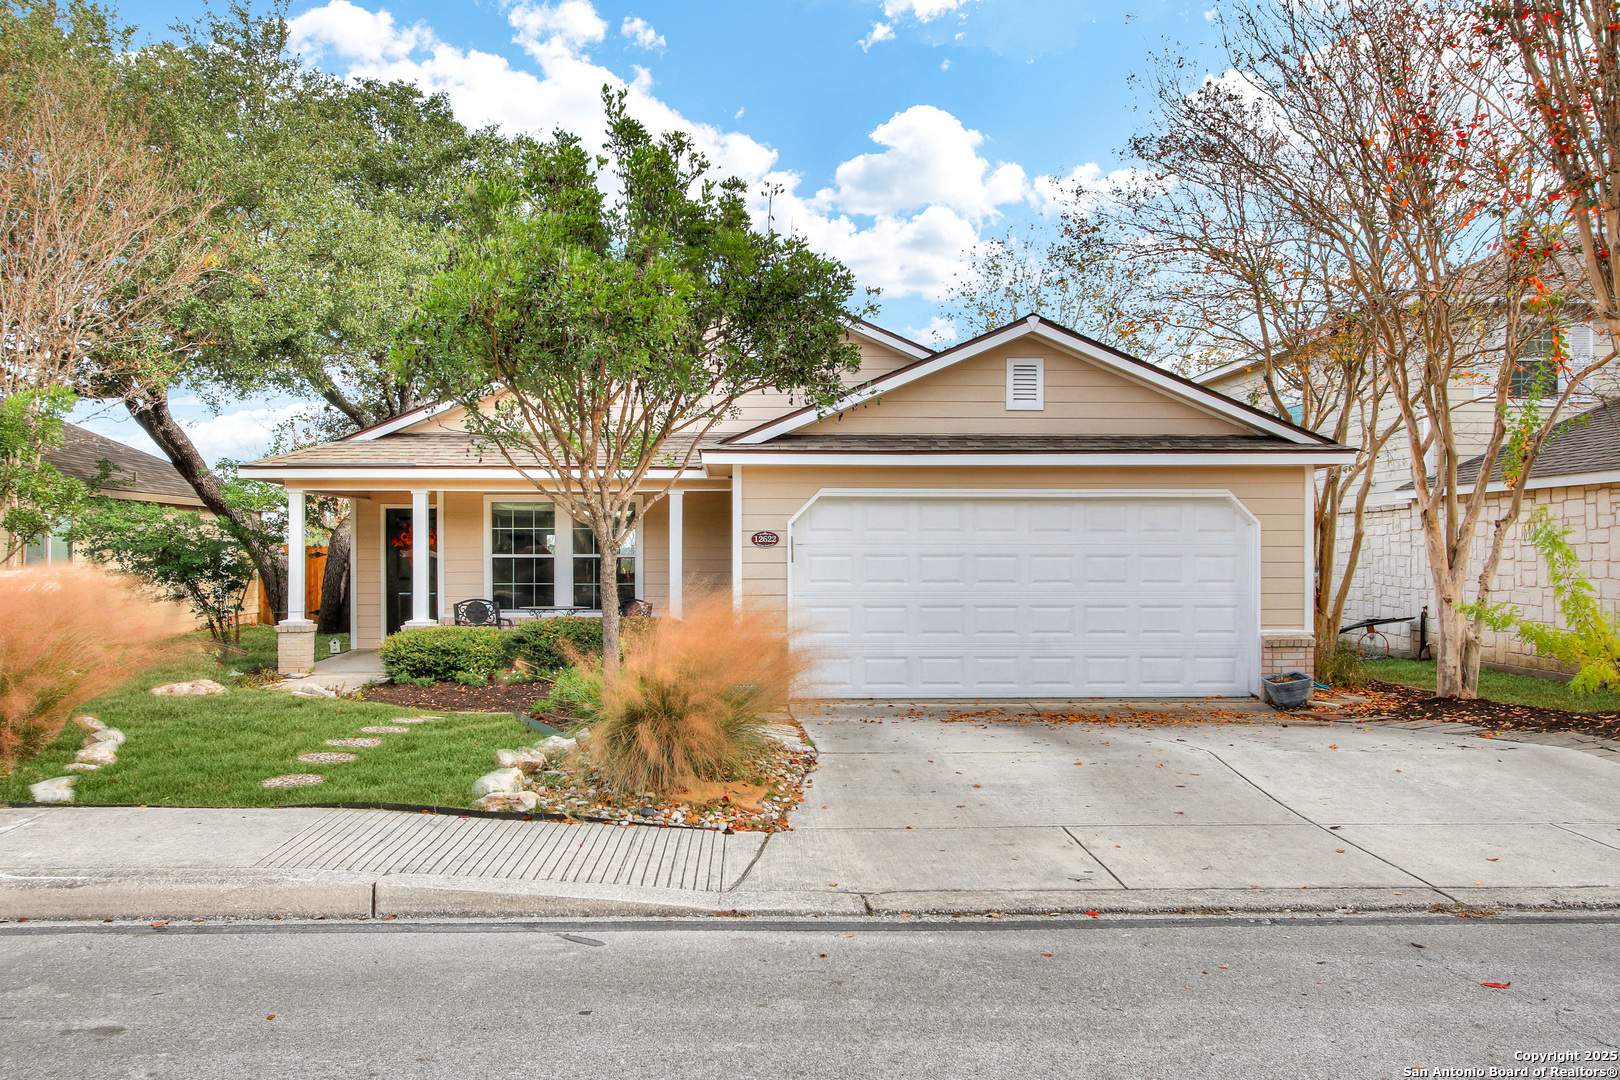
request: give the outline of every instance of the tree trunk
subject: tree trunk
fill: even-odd
[[[348,592],[350,577],[349,568],[352,546],[350,534],[353,512],[351,508],[332,531],[328,543],[321,589],[321,598],[317,621],[318,632],[330,634],[342,633],[349,627],[348,606],[351,601]]]
[[[1456,599],[1461,589],[1446,587],[1445,575],[1435,574],[1438,598],[1435,621],[1436,697],[1474,698],[1477,694],[1478,649],[1476,643],[1472,651],[1473,679],[1469,679],[1470,619],[1461,611]]]
[[[620,546],[618,538],[612,535],[604,536],[598,534],[597,540],[600,553],[599,586],[602,608],[603,636],[603,672],[605,677],[610,677],[617,672],[620,664],[620,632],[621,626],[618,595],[617,568]]]
[[[129,413],[163,451],[175,468],[192,488],[204,505],[246,550],[260,577],[272,610],[280,613],[286,609],[286,558],[278,544],[267,543],[260,535],[255,522],[225,500],[218,481],[170,410],[166,391],[162,388],[124,398]]]

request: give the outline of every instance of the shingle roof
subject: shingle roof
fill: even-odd
[[[1298,451],[1300,445],[1272,436],[1216,435],[882,435],[812,433],[783,435],[764,443],[748,446],[726,445],[726,452],[760,452],[962,453],[1161,453]]]
[[[63,473],[86,481],[98,476],[100,460],[107,460],[112,468],[109,477],[101,486],[101,490],[111,495],[123,493],[150,497],[158,501],[189,505],[202,505],[195,492],[170,462],[73,424],[64,425],[63,445],[44,452],[43,457]]]
[[[1561,422],[1553,430],[1552,436],[1539,455],[1529,477],[1535,479],[1620,470],[1620,403],[1603,405]],[[1459,482],[1470,483],[1476,479],[1483,460],[1483,454],[1458,464]],[[1499,459],[1491,482],[1502,481],[1501,462]]]
[[[370,441],[341,441],[323,444],[265,458],[251,463],[254,468],[282,466],[297,468],[331,466],[373,468],[428,466],[435,467],[503,468],[509,464],[499,449],[474,434],[462,432],[410,433],[401,432],[385,435]],[[659,462],[677,463],[692,443],[692,435],[677,435],[664,442]],[[547,468],[547,463],[537,454],[513,454],[514,458],[525,468]],[[718,435],[704,441],[707,446],[718,442]]]

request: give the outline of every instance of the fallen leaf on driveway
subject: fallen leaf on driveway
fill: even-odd
[[[1099,918],[1100,914],[1095,911],[1088,911],[1083,913],[1094,918]]]
[[[1507,989],[1511,987],[1511,982],[1483,982],[1479,984],[1483,987],[1497,989]]]
[[[1500,860],[1497,858],[1488,858],[1487,861],[1495,862]]]

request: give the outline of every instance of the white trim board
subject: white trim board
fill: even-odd
[[[978,466],[1032,467],[1037,466],[1287,466],[1340,464],[1355,459],[1355,449],[1329,449],[1251,453],[1024,453],[823,452],[793,451],[772,452],[768,448],[757,451],[713,451],[704,453],[705,465],[747,465]]]
[[[864,337],[875,343],[916,359],[924,359],[935,354],[938,350],[929,348],[893,332],[864,320],[857,320],[849,329],[850,335]]]
[[[442,401],[425,405],[343,438],[336,441],[363,442],[372,441],[383,436],[393,433],[441,414],[457,406],[459,402],[449,401]]]
[[[1151,387],[1206,414],[1304,446],[1329,445],[1320,437],[1253,410],[1219,393],[1186,383],[1144,362],[1127,363],[1114,353],[1032,315],[1017,323],[878,378],[850,392],[825,411],[805,409],[729,440],[730,445],[756,445],[811,425],[831,415],[875,398],[990,350],[1030,335],[1065,350],[1071,351],[1129,381]]]

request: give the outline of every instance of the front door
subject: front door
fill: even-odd
[[[384,555],[384,591],[386,607],[386,633],[392,634],[411,618],[413,593],[412,532],[412,511],[408,508],[386,508],[385,512]],[[438,616],[437,598],[437,539],[436,508],[429,508],[429,617],[436,620]]]

